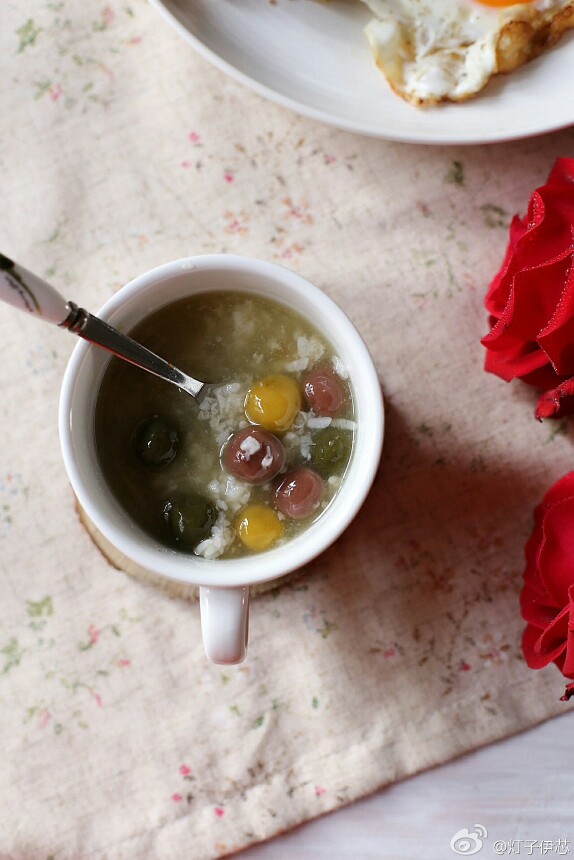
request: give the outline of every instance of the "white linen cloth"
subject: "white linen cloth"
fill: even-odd
[[[511,214],[524,211],[531,191],[543,182],[555,158],[572,151],[574,131],[492,147],[444,148],[395,144],[336,131],[268,103],[211,67],[180,40],[144,1],[5,3],[0,31],[1,92],[2,251],[53,282],[67,297],[95,311],[117,287],[153,266],[186,255],[226,251],[265,258],[298,270],[341,304],[367,341],[380,372],[387,408],[385,449],[377,481],[361,513],[342,538],[292,583],[253,602],[249,659],[237,668],[210,665],[203,654],[197,606],[127,576],[109,565],[79,523],[59,452],[57,416],[58,389],[74,338],[1,306],[0,587],[0,857],[12,860],[142,859],[185,860],[224,856],[406,776],[563,712],[561,676],[553,666],[537,674],[527,669],[521,656],[518,593],[532,509],[552,482],[572,467],[570,424],[534,421],[535,392],[485,375],[480,337],[488,330],[482,297],[503,256]]]

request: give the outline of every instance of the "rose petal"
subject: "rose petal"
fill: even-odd
[[[559,377],[571,375],[574,368],[574,272],[572,268],[572,255],[567,268],[560,298],[554,313],[546,326],[537,336],[537,342],[550,358],[555,371]]]
[[[510,238],[505,257],[501,268],[493,280],[488,291],[485,301],[485,306],[489,313],[499,319],[506,305],[510,285],[515,272],[514,266],[516,245],[518,241],[526,232],[528,228],[528,222],[526,218],[522,219],[515,214],[510,226]]]
[[[556,384],[556,375],[553,370],[548,357],[538,346],[534,341],[525,343],[523,339],[513,338],[503,322],[499,321],[487,336],[482,339],[482,344],[488,348],[485,359],[485,370],[495,374],[507,381],[517,378],[524,380],[533,377],[535,386],[542,387],[537,379],[543,378],[548,381],[548,388]],[[538,374],[538,378],[534,378],[534,374]]]
[[[572,192],[568,188],[567,195],[561,190],[544,187],[533,194],[531,205],[537,212],[533,226],[518,241],[516,246],[517,264],[521,267],[536,268],[550,262],[562,260],[571,253],[571,225],[574,220],[574,207],[568,199]]]
[[[535,615],[530,613],[531,604],[543,603],[547,592],[538,567],[538,557],[543,538],[542,523],[545,509],[544,502],[534,510],[534,517],[535,521],[532,533],[525,547],[526,566],[524,572],[524,585],[520,596],[521,606],[525,620],[535,623]]]
[[[574,414],[574,376],[559,384],[556,388],[546,391],[539,398],[535,412],[535,417],[540,420],[547,418],[557,418],[569,415]]]
[[[517,215],[512,221],[508,246],[503,264],[491,284],[484,303],[491,316],[491,331],[481,340],[487,351],[485,369],[508,381],[517,377],[529,384],[545,389],[554,389],[574,373],[574,273],[571,269],[574,261],[574,159],[557,159],[546,183],[532,194],[526,218],[521,220]],[[546,408],[547,414],[556,414],[559,407],[551,402]]]
[[[568,634],[569,607],[566,607],[543,632],[529,624],[524,631],[522,643],[523,651],[527,664],[530,668],[539,669],[560,658],[566,648],[566,641]]]
[[[539,341],[539,336],[549,327],[549,321],[553,320],[567,292],[572,259],[571,249],[563,259],[547,263],[534,268],[525,269],[517,273],[514,279],[512,318],[512,326],[515,337]],[[506,321],[510,324],[510,318]]]
[[[569,597],[569,590],[574,582],[574,497],[569,497],[553,504],[547,509],[543,522],[543,539],[537,559],[537,566],[554,606],[562,607],[567,604]]]
[[[557,663],[563,674],[568,677],[574,678],[574,604],[573,593],[571,593],[569,604],[569,616],[567,637],[563,654],[563,660],[561,664]]]
[[[545,494],[541,503],[535,510],[535,519],[541,526],[546,512],[554,505],[566,499],[574,496],[574,470],[562,476],[558,481],[556,481]]]
[[[530,541],[538,540],[538,549],[536,552],[536,561],[544,535],[543,530],[544,520],[549,510],[555,505],[570,499],[574,498],[574,470],[565,475],[555,482],[545,494],[540,504],[535,507],[534,514],[534,529]],[[530,540],[526,547],[526,550],[532,551],[529,546]]]
[[[512,282],[507,304],[498,322],[490,333],[481,340],[489,349],[503,350],[516,348],[516,344],[531,344],[540,346],[539,335],[543,333],[548,337],[557,326],[548,327],[568,293],[571,258],[570,253],[567,258],[535,269],[527,269],[517,272]],[[564,325],[565,320],[562,315],[557,321],[555,325]],[[542,280],[545,286],[541,290]],[[565,307],[566,314],[569,308]]]
[[[570,184],[574,186],[574,158],[561,157],[561,158],[556,159],[548,179],[548,184],[553,185],[557,184],[560,188],[565,184]]]
[[[521,612],[527,624],[523,634],[522,645],[525,660],[530,668],[540,668],[553,661],[567,677],[574,677],[574,471],[565,475],[550,488],[534,512],[534,527],[525,548],[526,567],[524,573],[524,585],[520,596]]]

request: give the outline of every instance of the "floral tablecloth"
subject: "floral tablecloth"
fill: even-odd
[[[574,130],[494,147],[432,148],[365,139],[303,119],[250,93],[196,56],[143,0],[4,3],[0,31],[1,85],[2,251],[47,278],[70,298],[94,310],[123,283],[154,265],[189,254],[226,251],[267,258],[299,271],[340,303],[361,330],[375,358],[385,394],[388,423],[379,476],[364,509],[343,537],[291,584],[254,601],[247,663],[227,668],[207,664],[201,643],[197,608],[111,568],[79,524],[61,460],[57,435],[58,389],[74,338],[1,307],[0,584],[0,857],[21,860],[146,857],[169,860],[224,856],[431,765],[539,722],[569,707],[557,699],[563,685],[555,667],[534,674],[522,661],[518,596],[532,509],[551,482],[570,468],[572,444],[570,425],[533,421],[535,393],[484,374],[480,338],[488,329],[483,306],[484,293],[503,256],[511,214],[524,210],[531,190],[543,182],[556,156],[572,153]]]

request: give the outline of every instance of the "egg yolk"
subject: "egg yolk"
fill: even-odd
[[[289,429],[293,423],[301,407],[301,398],[298,384],[292,379],[286,376],[278,374],[266,377],[256,382],[248,392],[245,403],[245,413],[250,422],[260,425],[266,429],[277,432],[283,432]]]
[[[533,1],[531,0],[477,0],[482,5],[493,7],[505,7],[515,5],[519,2],[524,3],[528,3]]]
[[[240,539],[247,548],[256,551],[262,551],[271,547],[273,543],[283,535],[284,529],[282,522],[273,510],[261,504],[252,504],[245,507],[238,516],[235,525]]]

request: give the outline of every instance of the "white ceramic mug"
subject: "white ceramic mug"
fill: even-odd
[[[160,266],[136,278],[113,295],[97,314],[120,330],[129,330],[152,311],[190,294],[230,290],[267,296],[297,311],[325,334],[349,372],[357,425],[352,454],[342,485],[324,513],[308,529],[279,548],[242,558],[209,560],[165,547],[142,531],[119,504],[105,481],[95,452],[94,417],[98,388],[111,355],[81,340],[75,347],[65,373],[60,398],[60,437],[65,465],[73,489],[84,512],[106,540],[137,565],[163,577],[199,587],[202,630],[205,651],[211,662],[229,664],[243,661],[246,652],[249,605],[249,586],[279,578],[307,563],[334,542],[359,511],[373,481],[381,453],[384,420],[381,390],[375,367],[362,338],[343,311],[320,290],[294,272],[268,262],[225,254],[186,258]]]

